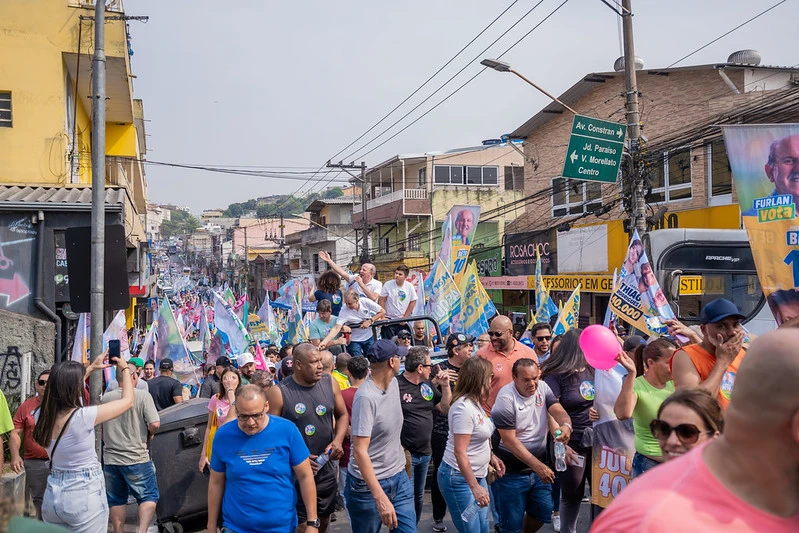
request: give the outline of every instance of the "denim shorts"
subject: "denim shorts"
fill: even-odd
[[[659,465],[660,463],[646,456],[636,452],[634,455],[632,463],[632,471],[631,480],[641,475],[650,469],[655,467]]]
[[[159,498],[159,493],[154,465],[151,460],[147,462],[131,465],[105,465],[103,469],[106,483],[108,506],[113,507],[126,505],[129,493],[134,496],[138,504],[146,502],[157,502]]]
[[[82,470],[69,471],[54,469],[50,472],[42,506],[42,517],[44,522],[63,526],[70,531],[76,533],[91,533],[106,532],[108,525],[109,511],[105,491],[105,485],[102,470],[98,465]]]
[[[525,513],[535,520],[545,523],[551,522],[551,515],[553,510],[552,493],[552,486],[541,481],[536,474],[517,474],[507,473],[502,477],[497,479],[492,485],[498,512],[500,529],[504,533],[516,533],[521,532]]]

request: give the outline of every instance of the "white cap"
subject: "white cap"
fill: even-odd
[[[253,355],[248,352],[240,354],[236,357],[236,362],[238,367],[240,368],[249,363],[254,363],[254,359]]]

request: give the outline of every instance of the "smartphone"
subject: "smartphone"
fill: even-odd
[[[585,464],[585,457],[581,455],[577,455],[574,459],[574,464],[579,468],[583,468]]]
[[[117,339],[113,339],[108,341],[109,364],[115,365],[120,355],[120,341]]]

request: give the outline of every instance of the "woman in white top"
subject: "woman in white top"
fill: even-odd
[[[120,415],[132,407],[134,400],[133,386],[126,361],[120,356],[116,363],[116,375],[122,390],[121,399],[100,405],[83,407],[84,382],[92,372],[111,366],[105,363],[108,353],[104,353],[87,368],[75,361],[66,361],[53,366],[44,393],[33,434],[34,440],[46,449],[50,457],[50,472],[42,506],[42,517],[45,522],[61,525],[73,532],[84,533],[106,532],[109,514],[103,472],[95,450],[95,426]]]
[[[449,433],[442,463],[438,471],[438,485],[450,511],[452,520],[459,533],[488,533],[489,494],[486,479],[489,463],[495,468],[498,476],[504,475],[504,464],[491,452],[490,439],[494,429],[493,423],[482,407],[489,396],[492,366],[486,359],[475,357],[466,360],[460,370],[448,416],[449,422]],[[478,506],[476,514],[471,512],[464,513],[475,501]]]

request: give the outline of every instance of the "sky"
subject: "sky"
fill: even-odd
[[[260,0],[125,0],[126,15],[149,15],[148,23],[130,21],[135,98],[144,99],[148,161],[195,166],[256,169],[282,173],[277,177],[235,175],[151,164],[146,165],[149,201],[189,206],[194,213],[272,194],[301,195],[338,184],[323,172],[307,180],[331,158],[375,165],[395,155],[474,146],[512,131],[549,103],[547,98],[513,75],[486,70],[452,96],[445,98],[483,69],[479,59],[498,57],[551,93],[559,95],[588,73],[610,71],[621,53],[619,17],[600,0],[569,0],[544,21],[564,0],[428,0],[380,1],[354,0],[287,2]],[[633,0],[635,53],[650,68],[665,68],[779,1],[727,0]],[[790,0],[682,62],[678,66],[724,62],[732,51],[752,48],[761,52],[764,65],[792,66],[799,64],[798,0]],[[433,75],[507,8],[505,13],[411,99],[349,149],[340,151],[368,130]],[[369,151],[443,100],[434,110],[374,151]],[[377,136],[438,89],[438,93],[381,137]]]

